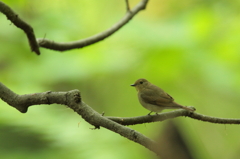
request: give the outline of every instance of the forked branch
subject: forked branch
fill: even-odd
[[[74,90],[66,92],[53,92],[49,91],[41,93],[28,94],[24,95],[19,95],[15,93],[1,83],[0,84],[0,98],[7,103],[18,110],[23,113],[27,112],[29,106],[45,104],[58,104],[65,105],[72,109],[80,115],[81,115],[84,120],[97,128],[102,127],[110,130],[143,146],[157,154],[159,153],[158,149],[160,148],[156,142],[152,140],[138,132],[123,125],[133,125],[161,121],[182,116],[186,116],[195,119],[199,120],[213,123],[226,124],[240,124],[240,119],[230,119],[218,118],[207,116],[193,112],[190,112],[186,110],[178,110],[165,113],[162,113],[158,115],[150,115],[135,117],[124,118],[118,117],[104,117],[82,101],[79,90]]]
[[[157,149],[158,147],[156,142],[136,131],[111,120],[103,116],[94,110],[86,104],[81,100],[80,93],[78,90],[74,90],[66,92],[53,92],[49,91],[41,93],[28,94],[24,95],[19,95],[15,93],[0,82],[0,98],[7,103],[18,110],[23,113],[27,112],[29,106],[44,104],[52,104],[56,103],[58,104],[65,105],[72,109],[80,115],[81,115],[83,119],[97,128],[103,127],[121,135],[122,136],[137,143],[158,154],[159,151]]]
[[[32,51],[39,55],[40,55],[40,52],[39,47],[41,47],[53,50],[60,51],[64,51],[78,48],[82,48],[86,46],[90,45],[105,39],[106,38],[110,36],[117,31],[126,24],[140,11],[145,9],[148,2],[148,0],[144,0],[140,1],[131,11],[129,5],[128,0],[126,0],[127,12],[125,16],[117,23],[110,28],[105,31],[102,32],[88,38],[76,41],[70,42],[56,42],[44,38],[40,38],[36,40],[33,28],[27,23],[20,18],[17,13],[14,12],[9,6],[4,3],[0,1],[0,12],[1,12],[6,15],[9,20],[16,26],[23,30],[26,34]]]

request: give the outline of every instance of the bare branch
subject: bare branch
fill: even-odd
[[[158,155],[159,155],[159,150],[158,152],[159,147],[157,143],[140,133],[130,128],[126,127],[111,120],[110,120],[98,113],[90,107],[83,102],[82,101],[81,106],[71,105],[69,107],[71,108],[84,118],[87,122],[95,126],[95,127],[99,127],[100,126],[110,130],[121,135],[122,136],[127,138],[143,146],[152,151]]]
[[[54,41],[43,38],[36,39],[38,40],[38,42],[39,46],[45,48],[53,50],[62,51],[64,51],[78,48],[82,48],[86,46],[90,45],[105,39],[114,33],[122,27],[127,23],[140,11],[145,9],[148,2],[148,0],[143,0],[137,4],[131,11],[128,11],[123,19],[122,19],[117,23],[107,30],[85,39],[77,41],[69,42],[63,43],[65,42],[54,42]]]
[[[24,95],[19,95],[15,93],[8,88],[0,82],[0,98],[11,106],[15,108],[21,112],[22,113],[26,113],[28,109],[29,106],[44,104],[54,104],[54,103],[58,104],[67,105],[69,101],[66,100],[68,94],[79,92],[78,90],[74,90],[67,92],[53,92],[49,91],[41,93],[28,94]],[[80,96],[79,99],[75,99],[75,100],[79,101],[77,100],[81,101],[81,100]]]
[[[6,15],[7,18],[16,26],[21,29],[26,33],[30,47],[31,47],[31,51],[35,52],[38,55],[40,55],[40,52],[38,44],[36,40],[36,39],[33,28],[19,17],[11,8],[4,3],[0,1],[0,12],[1,12]]]
[[[4,3],[0,1],[0,12],[1,12],[6,15],[9,20],[16,26],[23,30],[26,34],[32,51],[39,55],[40,55],[39,45],[41,47],[59,51],[64,51],[78,48],[82,48],[86,46],[90,45],[105,39],[106,38],[110,36],[117,31],[126,24],[140,11],[145,9],[148,2],[148,0],[143,0],[136,5],[132,10],[130,10],[128,0],[126,0],[127,11],[128,11],[123,19],[122,19],[117,23],[107,30],[105,31],[90,37],[82,40],[65,43],[57,42],[43,38],[40,38],[36,40],[33,28],[19,17],[11,8]]]
[[[123,125],[133,125],[146,123],[157,122],[182,116],[188,117],[199,120],[212,123],[223,124],[240,124],[240,119],[239,119],[220,118],[208,116],[200,114],[195,112],[191,112],[186,110],[179,109],[174,111],[162,113],[154,115],[150,115],[135,117],[122,117],[124,118],[118,117],[107,117],[107,118],[116,122]]]
[[[226,124],[240,124],[240,119],[233,119],[219,118],[207,116],[193,112],[190,112],[186,110],[179,110],[158,114],[160,115],[150,115],[135,117],[128,118],[112,117],[105,117],[94,110],[86,104],[81,100],[80,92],[78,90],[74,90],[66,92],[53,92],[49,91],[41,93],[28,94],[24,95],[19,95],[15,93],[9,89],[0,82],[0,98],[4,101],[18,110],[23,113],[27,112],[29,106],[44,104],[53,104],[55,103],[65,105],[69,107],[82,116],[83,119],[97,128],[103,127],[121,135],[122,136],[142,145],[143,146],[157,154],[158,154],[160,146],[155,142],[138,132],[122,125],[133,125],[161,121],[178,117],[182,116],[186,116],[195,119],[199,120],[213,123]]]
[[[78,90],[74,90],[66,92],[53,92],[49,91],[47,92],[30,94],[22,95],[18,95],[9,89],[0,82],[0,98],[7,103],[12,106],[19,110],[20,112],[25,113],[27,112],[29,106],[35,105],[46,104],[52,104],[56,103],[68,106],[84,118],[84,120],[96,127],[103,127],[121,135],[126,138],[140,144],[150,150],[158,154],[159,151],[157,150],[159,147],[156,142],[150,139],[138,132],[134,130],[117,123],[103,116],[81,101],[80,93]]]

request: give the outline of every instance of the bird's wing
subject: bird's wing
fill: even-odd
[[[163,91],[160,92],[162,93],[158,93],[151,91],[147,91],[147,93],[145,92],[144,94],[140,94],[141,97],[144,102],[147,103],[155,105],[159,105],[160,106],[165,105],[174,101],[174,99],[168,94]]]

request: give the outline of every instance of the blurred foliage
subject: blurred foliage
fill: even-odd
[[[1,47],[0,62],[0,81],[18,94],[24,94],[47,91],[68,91],[74,89],[80,89],[84,101],[100,113],[104,111],[106,116],[122,116],[127,117],[144,115],[149,112],[141,107],[137,100],[136,91],[129,86],[138,78],[146,78],[151,82],[161,87],[176,99],[178,103],[195,106],[198,112],[206,115],[229,118],[239,118],[240,69],[240,9],[240,1],[236,0],[229,1],[223,0],[184,0],[180,1],[172,0],[150,0],[146,10],[142,11],[125,26],[113,35],[103,41],[88,47],[64,52],[56,52],[51,50],[41,49],[41,55],[37,56],[30,51],[25,34],[8,21],[4,15],[0,14],[1,29],[0,34]],[[21,114],[0,100],[0,149],[1,157],[18,159],[37,158],[91,158],[95,159],[150,158],[156,158],[156,156],[143,147],[105,129],[91,130],[91,126],[75,113],[63,106],[57,105],[35,106],[30,108],[28,113]],[[61,42],[73,41],[88,37],[105,30],[121,19],[126,12],[125,1],[111,1],[75,0],[67,1],[61,0],[43,1],[23,0],[19,1],[5,0],[7,4],[34,28],[37,37],[43,37]],[[238,125],[220,125],[198,121],[188,118],[178,118],[174,120],[178,125],[195,158],[214,159],[236,158],[239,154],[239,133],[240,129]],[[154,139],[159,137],[166,122],[132,126],[130,127]],[[138,0],[129,0],[133,7]]]

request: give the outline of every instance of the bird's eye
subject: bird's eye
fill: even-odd
[[[142,80],[140,83],[141,84],[143,84]]]

